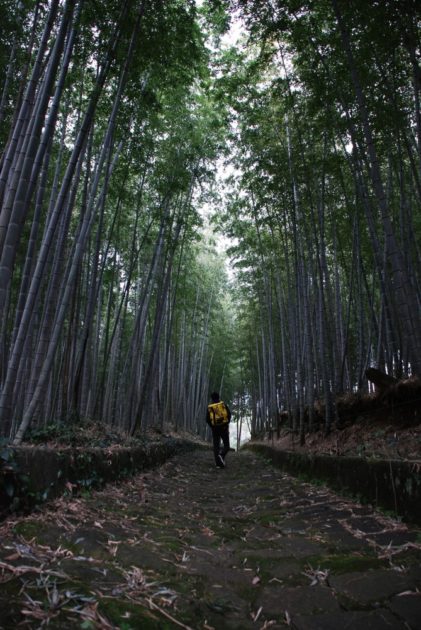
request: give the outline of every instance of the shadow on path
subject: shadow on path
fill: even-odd
[[[83,498],[62,498],[49,508],[24,518],[8,519],[0,528],[0,628],[28,627],[149,629],[186,628],[209,630],[292,627],[298,630],[415,629],[421,627],[421,537],[419,531],[337,495],[323,487],[303,483],[278,470],[262,458],[249,452],[230,455],[225,471],[213,467],[211,450],[175,457],[160,468]]]

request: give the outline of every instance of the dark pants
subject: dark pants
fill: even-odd
[[[213,441],[213,446],[215,461],[217,465],[219,464],[218,455],[220,454],[225,459],[226,454],[230,451],[229,434],[229,423],[226,424],[212,427]],[[223,443],[223,448],[224,449],[220,450],[220,446],[221,438]]]

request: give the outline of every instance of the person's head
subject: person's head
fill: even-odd
[[[211,398],[213,402],[218,402],[220,400],[218,392],[215,391],[211,393]]]

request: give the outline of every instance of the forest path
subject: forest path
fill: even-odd
[[[252,452],[230,453],[225,471],[214,467],[211,450],[200,450],[173,458],[157,469],[81,498],[63,498],[39,513],[5,522],[0,528],[0,628],[30,627],[77,628],[165,629],[177,627],[208,630],[281,628],[287,626],[301,630],[421,628],[421,540],[419,531],[343,498],[322,487],[303,483],[280,471]]]

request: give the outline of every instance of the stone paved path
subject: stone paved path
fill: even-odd
[[[9,520],[0,527],[0,628],[18,627],[155,629],[186,628],[207,630],[284,628],[288,626],[297,630],[421,629],[421,532],[321,488],[300,482],[276,469],[260,457],[248,452],[230,455],[225,471],[212,467],[211,451],[199,451],[172,459],[161,468],[86,497],[61,499],[49,509],[23,518]]]

